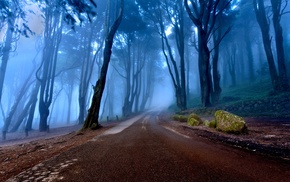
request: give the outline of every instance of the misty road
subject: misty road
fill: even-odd
[[[256,154],[224,145],[215,143],[200,137],[191,138],[165,128],[159,125],[157,113],[150,114],[138,116],[123,123],[102,135],[85,144],[68,151],[47,162],[45,165],[57,165],[66,161],[75,161],[74,163],[63,167],[58,176],[54,181],[116,181],[236,181],[290,181],[290,163],[269,158]]]

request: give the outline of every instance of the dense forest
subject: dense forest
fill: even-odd
[[[267,81],[271,86],[267,92],[271,95],[289,92],[290,50],[290,8],[288,0],[107,0],[100,1],[85,0],[0,0],[0,57],[1,61],[0,78],[0,125],[4,139],[7,132],[22,130],[29,131],[35,128],[45,132],[50,127],[66,125],[83,124],[83,128],[97,128],[102,120],[116,120],[151,108],[173,108],[177,111],[182,111],[195,106],[204,108],[217,106],[223,102],[222,95],[227,88],[237,88],[244,85]]]

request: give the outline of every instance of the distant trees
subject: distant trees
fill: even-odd
[[[90,6],[81,1],[77,3],[68,1],[69,2],[64,1],[61,5],[58,0],[52,1],[45,1],[44,12],[45,25],[44,36],[44,45],[42,61],[40,66],[37,72],[37,77],[41,84],[40,89],[39,110],[40,116],[39,131],[46,131],[48,128],[47,120],[50,113],[49,108],[52,102],[53,96],[54,83],[56,74],[56,68],[59,47],[62,36],[62,33],[64,20],[68,23],[74,26],[76,22],[76,17],[78,17],[79,21],[83,22],[82,14],[85,13],[90,20],[91,15],[95,15]],[[68,5],[75,11],[68,10]],[[92,1],[91,1],[93,5],[97,5]],[[75,14],[75,16],[72,15]]]
[[[26,24],[26,14],[23,9],[23,5],[25,2],[18,0],[12,1],[2,0],[0,3],[0,32],[6,26],[7,26],[5,36],[4,44],[2,46],[0,43],[0,56],[1,60],[0,71],[0,103],[1,101],[3,88],[6,71],[9,58],[11,52],[15,51],[16,47],[16,43],[20,37],[20,35],[24,35],[24,36],[28,37],[29,34],[33,34],[29,28]],[[21,19],[24,23],[20,24],[16,21]]]
[[[174,87],[177,106],[179,110],[184,110],[187,108],[186,89],[185,52],[185,22],[184,18],[185,12],[184,7],[181,1],[145,1],[139,0],[138,3],[142,9],[142,14],[150,20],[160,36],[162,52],[166,61],[170,76]],[[171,37],[174,41],[174,43],[170,41]],[[169,34],[168,31],[172,31]]]
[[[145,105],[146,100],[142,100],[141,93],[145,92],[143,87],[150,86],[142,82],[147,79],[144,77],[150,77],[150,75],[146,74],[146,66],[149,61],[147,60],[149,56],[152,51],[152,36],[153,32],[151,27],[147,27],[146,22],[140,13],[137,4],[131,0],[126,2],[126,4],[124,13],[124,17],[120,26],[116,44],[115,48],[116,52],[118,67],[114,66],[115,69],[124,80],[125,82],[124,96],[122,110],[123,116],[128,116],[134,112],[139,112],[141,105]],[[137,22],[133,24],[132,22]]]

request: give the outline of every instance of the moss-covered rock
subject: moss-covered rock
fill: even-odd
[[[173,120],[181,122],[187,122],[188,118],[186,116],[175,114],[177,115],[173,115]]]
[[[203,123],[203,125],[209,127],[209,123],[211,123],[207,120],[206,119]]]
[[[202,124],[203,122],[201,118],[196,114],[190,114],[188,118],[187,123],[191,126],[197,126]]]
[[[215,114],[216,128],[221,131],[231,133],[243,133],[247,131],[247,128],[245,120],[241,117],[237,116],[233,114],[222,110],[218,110]]]
[[[209,122],[209,127],[212,128],[216,128],[217,123],[216,120],[213,120]]]

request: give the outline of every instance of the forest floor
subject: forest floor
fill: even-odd
[[[25,170],[30,168],[59,154],[72,148],[85,143],[92,139],[96,136],[101,134],[118,123],[119,122],[113,122],[108,124],[104,124],[102,128],[94,131],[89,130],[84,133],[79,131],[80,126],[75,126],[58,129],[51,129],[47,136],[40,136],[44,133],[36,134],[40,132],[31,133],[32,138],[25,138],[20,136],[5,142],[0,142],[0,160],[1,164],[0,169],[0,181],[4,181],[20,173]],[[216,142],[220,142],[228,144],[235,147],[238,147],[274,157],[285,160],[290,160],[290,119],[278,120],[263,118],[246,118],[249,133],[241,135],[228,134],[219,132],[211,128],[201,126],[195,127],[190,127],[185,123],[181,123],[176,121],[172,121],[169,114],[164,113],[158,117],[161,125],[174,131],[188,136],[195,135],[207,138]]]

